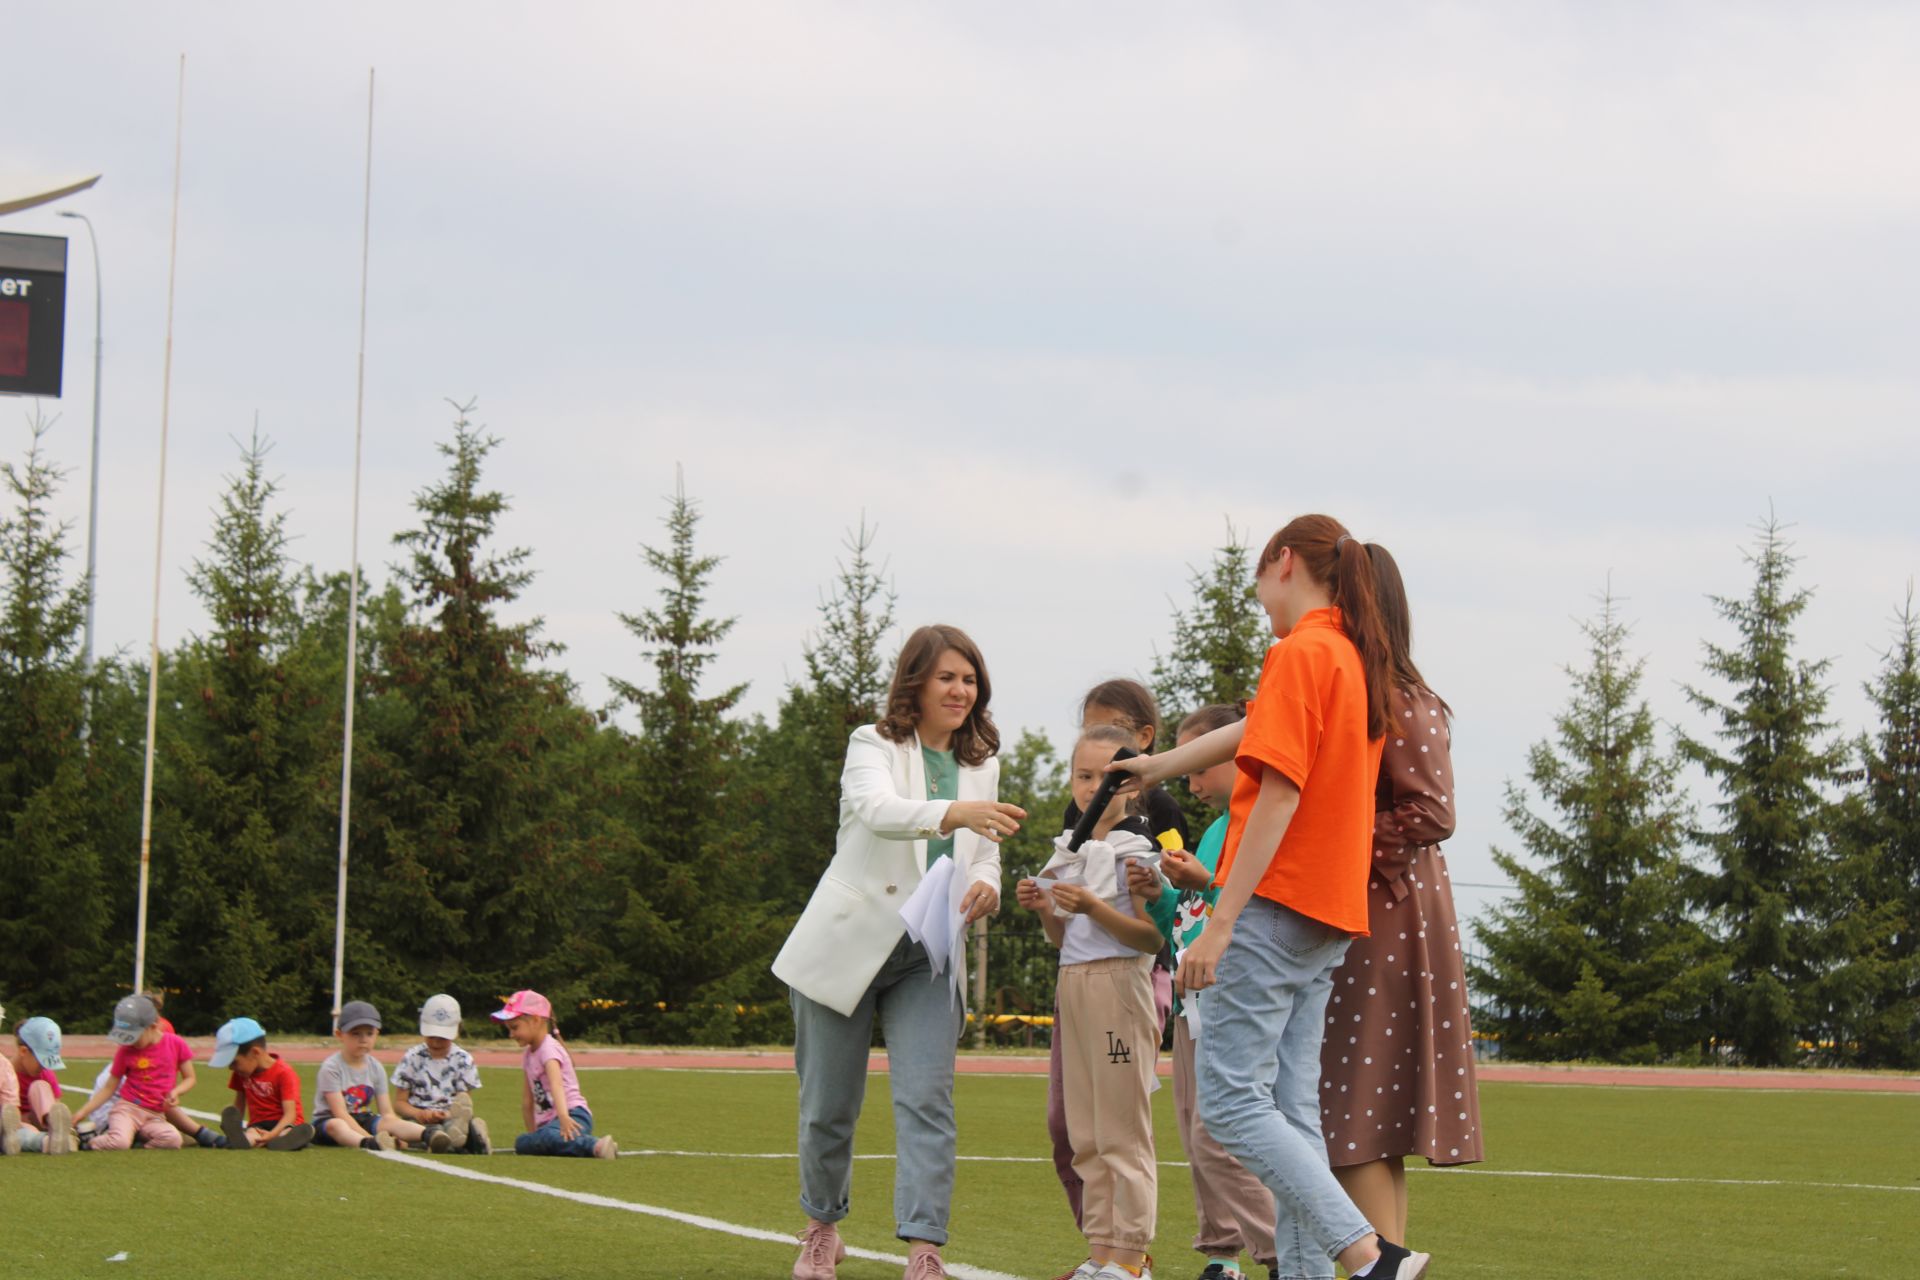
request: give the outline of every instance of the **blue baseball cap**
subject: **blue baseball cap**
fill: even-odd
[[[43,1069],[55,1071],[64,1069],[65,1064],[61,1054],[62,1034],[58,1025],[47,1017],[32,1017],[18,1024],[14,1033],[17,1039],[27,1047]]]
[[[254,1041],[264,1039],[266,1034],[262,1026],[253,1018],[241,1017],[228,1021],[217,1030],[215,1047],[208,1061],[208,1066],[215,1069],[227,1067],[232,1063],[241,1047]]]

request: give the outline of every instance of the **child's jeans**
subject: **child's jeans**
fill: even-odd
[[[593,1116],[586,1108],[576,1107],[567,1112],[579,1127],[579,1135],[570,1142],[562,1137],[558,1116],[530,1132],[520,1134],[515,1140],[515,1153],[522,1156],[569,1156],[592,1157],[597,1139],[593,1136]]]
[[[183,1144],[182,1133],[165,1120],[162,1113],[138,1107],[122,1096],[114,1108],[105,1130],[96,1134],[89,1148],[94,1151],[122,1150],[130,1148],[136,1136],[142,1138],[149,1149],[180,1149]]]

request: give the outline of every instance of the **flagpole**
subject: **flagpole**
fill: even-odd
[[[185,53],[180,54],[176,98],[176,140],[170,240],[156,513],[155,560],[148,682],[134,973],[134,992],[143,991],[148,909],[160,652],[159,645],[159,621],[163,574],[163,547],[167,449],[169,429],[173,331],[184,112]]]
[[[332,1013],[336,1023],[343,1003],[344,959],[357,656],[358,605],[360,583],[358,545],[360,524],[366,333],[374,105],[374,70],[369,68],[363,210],[362,268],[360,289],[359,344],[356,389],[352,515],[350,543],[350,590],[348,610],[339,831],[338,868]]]

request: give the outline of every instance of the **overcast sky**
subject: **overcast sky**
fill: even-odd
[[[0,175],[105,174],[66,205],[94,218],[107,286],[99,626],[104,645],[144,653],[151,584],[177,54],[189,56],[162,623],[168,640],[204,625],[182,575],[207,538],[210,507],[257,412],[304,557],[326,570],[347,564],[366,76],[378,68],[362,562],[383,581],[459,397],[502,439],[488,477],[513,497],[504,536],[535,552],[527,597],[589,701],[645,665],[612,613],[646,606],[656,587],[640,562],[681,463],[718,570],[712,605],[739,618],[715,678],[751,681],[748,708],[767,712],[792,674],[846,528],[867,515],[897,582],[901,622],[954,621],[984,645],[1001,723],[1068,735],[1080,692],[1099,677],[1146,672],[1186,580],[1231,522],[1261,540],[1293,514],[1326,510],[1397,553],[1414,597],[1417,659],[1458,712],[1456,879],[1493,882],[1501,788],[1565,702],[1577,627],[1610,577],[1648,662],[1647,692],[1664,720],[1701,730],[1677,686],[1697,679],[1701,638],[1731,639],[1706,597],[1748,588],[1741,552],[1770,503],[1791,530],[1815,601],[1799,630],[1804,654],[1831,658],[1836,717],[1852,732],[1869,716],[1861,692],[1920,560],[1920,292],[1920,10],[1902,5],[356,4],[317,7],[68,3],[16,8],[0,102]],[[50,449],[73,473],[61,507],[83,530],[93,279],[82,227],[43,208],[0,221],[0,230],[73,235],[66,390]],[[0,403],[0,454],[22,455],[27,401]]]

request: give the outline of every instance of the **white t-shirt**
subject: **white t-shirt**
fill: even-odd
[[[409,1049],[393,1072],[392,1083],[395,1088],[404,1091],[408,1102],[415,1108],[444,1111],[452,1102],[457,1093],[474,1091],[482,1087],[475,1063],[470,1053],[458,1045],[451,1046],[445,1058],[434,1059],[426,1043],[419,1043]]]
[[[1153,853],[1155,846],[1146,836],[1116,826],[1105,840],[1088,839],[1078,850],[1068,853],[1065,848],[1069,832],[1056,839],[1056,853],[1042,876],[1070,880],[1085,885],[1124,916],[1135,916],[1131,893],[1127,886],[1125,858]],[[1146,954],[1116,938],[1090,916],[1076,912],[1066,919],[1059,959],[1062,966],[1109,958],[1130,958]]]

